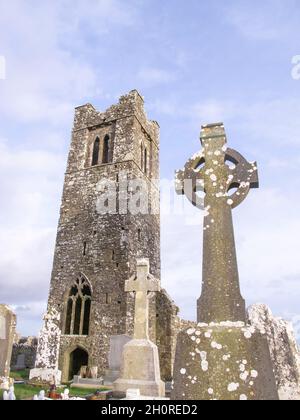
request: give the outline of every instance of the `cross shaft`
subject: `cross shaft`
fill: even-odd
[[[203,147],[202,151],[189,160],[182,171],[176,172],[176,189],[179,194],[185,194],[191,203],[197,207],[205,210],[203,230],[203,259],[202,292],[198,302],[198,322],[245,321],[246,317],[245,302],[241,295],[240,290],[232,217],[232,209],[240,204],[246,197],[250,189],[258,187],[257,167],[255,163],[248,163],[238,152],[227,148],[227,141],[223,124],[214,124],[202,127],[200,139]],[[200,190],[205,193],[204,199],[199,199],[196,193]],[[237,189],[234,193],[230,195],[231,189]]]

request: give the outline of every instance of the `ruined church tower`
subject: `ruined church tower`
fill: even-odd
[[[58,313],[55,323],[60,331],[57,352],[50,363],[62,371],[62,381],[69,381],[82,365],[97,366],[100,374],[104,373],[108,366],[109,343],[111,335],[132,334],[134,314],[133,297],[124,292],[124,282],[136,272],[136,258],[149,258],[151,274],[160,280],[160,235],[159,190],[154,181],[159,179],[159,127],[156,122],[147,120],[143,99],[137,91],[133,90],[104,112],[99,112],[90,104],[76,108],[72,139],[65,178],[55,251],[47,313]],[[171,375],[174,343],[171,324],[176,320],[177,308],[163,290],[150,302],[150,328],[152,340],[157,343],[160,353],[162,376],[168,379]],[[125,212],[117,205],[115,214],[101,214],[97,209],[97,198],[99,194],[99,182],[111,180],[116,185],[117,199],[120,195],[125,176],[125,181],[139,179],[146,183],[148,194],[148,214]],[[40,353],[49,351],[46,343]],[[37,360],[44,360],[41,353]],[[46,368],[50,366],[35,366]]]

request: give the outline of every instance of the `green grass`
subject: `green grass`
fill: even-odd
[[[34,395],[39,393],[41,390],[45,390],[47,395],[48,390],[44,387],[35,386],[24,384],[16,384],[14,388],[15,388],[15,393],[17,401],[18,400],[27,399],[31,399]],[[88,395],[92,394],[98,390],[103,391],[107,390],[107,388],[101,387],[103,388],[93,389],[71,388],[70,389],[70,396],[75,397],[84,397]],[[63,392],[63,388],[60,388],[55,392],[59,393]],[[2,399],[3,393],[2,389],[0,392],[0,399]]]
[[[10,377],[16,380],[27,380],[29,379],[29,375],[30,369],[23,369],[25,370],[15,371],[11,371],[10,373]]]
[[[45,390],[47,395],[48,389],[44,386],[35,386],[24,383],[25,384],[17,384],[14,386],[15,390],[16,400],[28,399],[33,398],[34,395],[39,394],[40,390]],[[108,388],[102,387],[93,389],[73,388],[69,388],[70,392],[70,396],[75,397],[84,397],[88,395],[92,394],[99,390],[102,391],[108,390]],[[10,371],[10,377],[16,380],[22,380],[27,381],[29,378],[29,369],[18,371]],[[62,393],[65,388],[57,389],[57,393]],[[3,395],[3,391],[0,389],[0,399],[2,400]]]
[[[14,386],[15,390],[16,399],[19,400],[30,398],[32,398],[34,395],[39,393],[43,388],[39,387],[35,387],[24,384],[19,384]],[[2,400],[3,392],[3,391],[1,391],[0,395]]]

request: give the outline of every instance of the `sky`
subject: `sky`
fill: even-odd
[[[125,0],[0,0],[0,302],[12,305],[18,314],[18,331],[23,335],[36,335],[40,329],[48,295],[59,210],[75,106],[90,102],[100,111],[117,102],[120,95],[136,88],[144,97],[148,117],[159,122],[161,129],[161,178],[172,180],[176,169],[182,168],[188,158],[200,149],[199,135],[202,124],[224,121],[230,147],[236,149],[250,161],[257,160],[261,189],[251,191],[247,199],[233,212],[241,289],[247,304],[266,303],[275,315],[291,320],[300,339],[300,108],[300,25],[300,4],[298,0],[269,0],[248,2],[240,0]],[[180,315],[187,319],[196,319],[196,300],[200,294],[202,255],[202,212],[191,208],[188,216],[161,214],[162,284],[181,309]]]

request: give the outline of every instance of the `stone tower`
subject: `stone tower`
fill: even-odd
[[[62,380],[67,381],[76,374],[82,365],[97,366],[100,374],[107,370],[110,336],[122,334],[132,335],[134,314],[133,296],[126,296],[124,289],[125,281],[136,272],[136,258],[149,258],[151,274],[160,280],[160,234],[159,191],[155,180],[159,180],[159,127],[156,122],[148,120],[144,111],[143,98],[134,90],[127,95],[121,97],[118,104],[112,106],[104,112],[99,112],[90,104],[76,108],[72,139],[64,185],[46,320],[39,346],[35,373],[30,376],[46,379],[48,375],[40,375],[39,371],[49,372],[49,368],[62,370]],[[150,305],[150,337],[159,346],[162,376],[167,379],[171,376],[174,347],[173,326],[177,321],[177,308],[164,291],[151,298]],[[126,181],[141,180],[147,191],[147,212],[134,213],[127,211],[128,197],[120,204],[121,195],[128,192],[132,198],[139,190],[126,186]],[[117,204],[114,213],[100,213],[97,208],[97,199],[101,190],[101,183],[108,182],[116,186]],[[140,200],[140,205],[145,211],[145,200]]]

